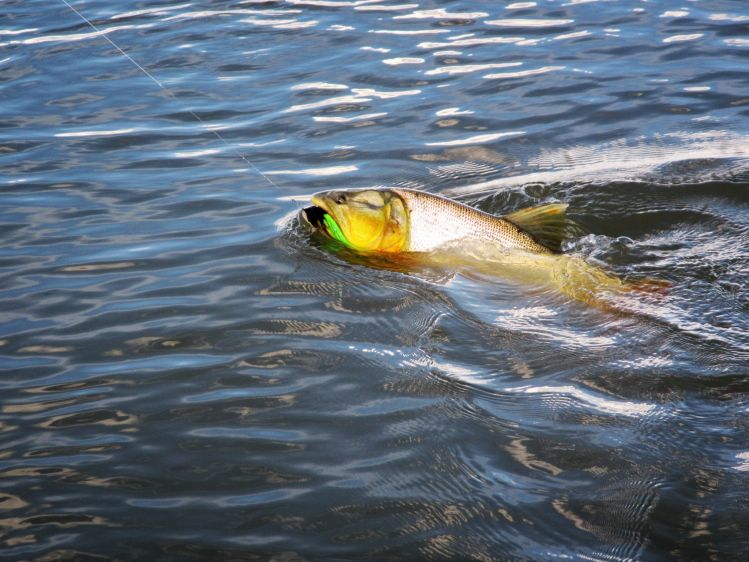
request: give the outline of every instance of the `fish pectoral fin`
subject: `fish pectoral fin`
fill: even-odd
[[[570,227],[574,227],[574,223],[567,220],[565,213],[568,205],[560,203],[555,203],[518,210],[502,217],[514,224],[535,238],[539,243],[555,252],[560,252],[561,244],[570,231]]]

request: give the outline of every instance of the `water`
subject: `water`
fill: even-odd
[[[5,1],[0,16],[0,375],[0,556],[4,559],[337,560],[740,560],[749,549],[749,293],[749,7],[741,1],[503,2],[354,1],[222,2],[74,2],[100,31],[96,32],[61,2]],[[570,241],[568,250],[626,277],[668,279],[673,289],[661,299],[633,299],[637,314],[620,315],[577,303],[547,288],[517,285],[500,277],[377,269],[307,239],[292,220],[305,199],[316,190],[397,183],[451,196],[490,212],[502,213],[533,204],[562,200],[589,234]],[[106,41],[108,37],[153,75],[161,88]]]

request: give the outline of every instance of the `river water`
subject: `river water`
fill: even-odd
[[[705,0],[480,2],[411,0],[163,1],[69,1],[92,26],[61,0],[5,0],[0,21],[0,558],[16,560],[93,559],[148,560],[744,560],[749,544],[749,8],[744,1]],[[308,239],[293,219],[310,194],[323,189],[401,184],[450,196],[494,214],[559,200],[586,230],[565,248],[621,277],[666,279],[672,286],[663,296],[629,296],[634,313],[620,314],[571,300],[548,287],[528,286],[486,274],[407,272],[378,268]]]

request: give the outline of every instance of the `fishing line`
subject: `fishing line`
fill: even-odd
[[[147,70],[114,42],[108,35],[105,30],[101,30],[66,0],[61,0],[65,5],[82,19],[87,24],[98,33],[135,66],[141,71],[173,100],[180,103],[176,96]],[[186,109],[201,125],[205,130],[209,131],[237,156],[243,160],[246,164],[275,188],[280,189],[278,185],[274,182],[242,154],[235,146],[231,144],[192,110]]]

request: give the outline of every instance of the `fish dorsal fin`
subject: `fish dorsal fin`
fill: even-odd
[[[555,203],[520,210],[501,217],[511,222],[529,234],[539,243],[553,251],[557,252],[561,251],[561,244],[567,232],[569,224],[565,214],[568,204]]]

